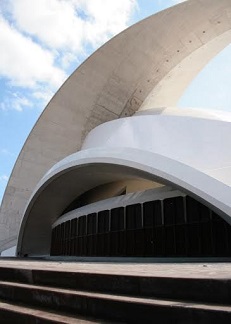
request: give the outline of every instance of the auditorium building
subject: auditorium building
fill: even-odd
[[[154,15],[134,25],[112,39],[90,56],[68,79],[54,96],[34,126],[19,155],[6,188],[0,212],[0,251],[17,245],[16,255],[21,257],[27,256],[146,257],[218,257],[231,257],[231,113],[205,109],[177,108],[177,102],[189,84],[208,62],[231,42],[231,0],[189,0]]]

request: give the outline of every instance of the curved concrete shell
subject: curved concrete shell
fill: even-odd
[[[36,186],[45,173],[57,162],[69,155],[79,150],[87,134],[98,125],[107,121],[131,115],[138,110],[168,106],[174,106],[177,101],[189,83],[211,58],[231,42],[231,4],[230,0],[191,0],[163,11],[144,20],[128,29],[114,38],[98,50],[80,66],[64,84],[51,101],[37,122],[27,140],[18,158],[8,184],[1,207],[1,225],[0,229],[1,245],[1,251],[15,244],[20,224],[30,197]]]
[[[109,150],[99,149],[88,151],[83,151],[72,155],[65,159],[54,168],[48,175],[43,178],[36,188],[34,194],[28,204],[21,227],[17,249],[18,255],[22,256],[27,255],[47,255],[50,253],[51,231],[51,226],[64,209],[75,197],[100,184],[114,181],[121,178],[141,177],[146,179],[155,180],[157,179],[163,183],[173,186],[184,191],[214,210],[219,215],[231,224],[231,212],[230,187],[203,173],[191,167],[157,154],[136,149],[121,148]]]

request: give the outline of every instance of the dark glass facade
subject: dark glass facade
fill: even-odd
[[[82,256],[92,256],[163,257],[231,257],[231,226],[220,217],[208,208],[189,196],[184,197],[180,196],[161,200],[150,201],[143,203],[137,203],[124,207],[120,207],[89,214],[64,222],[53,228],[52,234],[51,255]]]

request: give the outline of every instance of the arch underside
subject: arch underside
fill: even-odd
[[[22,223],[17,250],[20,255],[46,255],[50,253],[51,235],[51,228],[53,223],[61,216],[64,209],[77,197],[83,193],[99,185],[115,181],[126,178],[141,178],[160,182],[174,187],[189,195],[206,206],[219,215],[227,222],[231,225],[230,187],[204,174],[197,170],[178,162],[156,154],[134,149],[123,148],[115,150],[96,149],[89,152],[83,151],[70,156],[45,176],[39,184],[27,207],[26,213]]]
[[[98,50],[80,66],[64,84],[50,102],[33,128],[17,160],[6,189],[1,207],[0,234],[0,249],[6,249],[15,243],[20,224],[30,197],[36,186],[45,173],[57,162],[69,155],[81,149],[83,141],[90,130],[102,123],[110,120],[133,115],[136,110],[149,108],[149,104],[157,106],[174,105],[190,82],[209,60],[230,43],[231,15],[231,5],[230,0],[190,0],[163,11],[144,20],[118,35]]]

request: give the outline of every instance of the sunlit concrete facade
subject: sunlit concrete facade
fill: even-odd
[[[18,241],[17,251],[19,255],[42,255],[50,253],[52,227],[71,203],[77,198],[87,193],[97,192],[103,200],[123,193],[123,189],[129,182],[133,182],[135,192],[166,185],[180,192],[180,195],[189,195],[231,224],[231,152],[229,143],[231,139],[230,114],[173,108],[187,86],[209,60],[231,42],[231,2],[227,0],[189,0],[150,17],[131,27],[111,40],[97,51],[70,76],[48,105],[32,130],[18,158],[8,184],[1,208],[1,225],[0,230],[1,250],[11,247]],[[119,187],[109,197],[100,194],[103,190],[108,191],[106,186]]]

